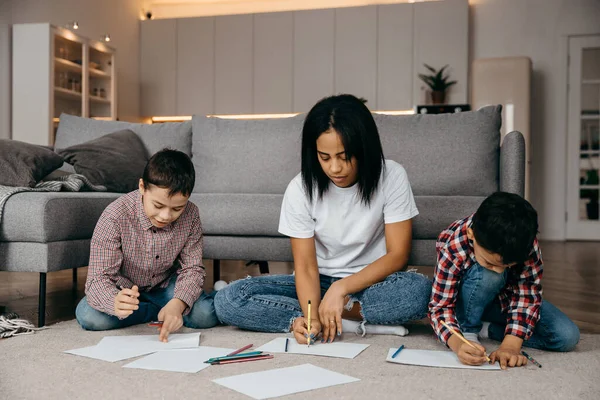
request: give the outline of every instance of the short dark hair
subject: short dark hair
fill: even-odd
[[[190,196],[195,184],[195,170],[191,159],[183,152],[176,150],[166,148],[154,154],[147,163],[145,167],[142,179],[145,188],[148,189],[150,184],[163,188],[169,189],[169,196],[180,193],[185,196]]]
[[[532,250],[534,241],[538,232],[538,217],[536,211],[529,202],[518,195],[505,192],[496,192],[485,199],[472,218],[472,231],[478,244],[488,251],[500,255],[504,264],[521,263],[527,260]]]
[[[345,150],[347,160],[355,157],[357,165],[358,190],[363,203],[369,206],[371,198],[378,186],[381,174],[385,167],[385,161],[378,131],[376,124],[370,111],[361,100],[349,93],[323,98],[309,111],[304,122],[302,134],[302,155],[301,167],[303,183],[310,200],[313,201],[313,190],[316,185],[318,189],[318,197],[322,198],[329,188],[330,180],[321,168],[318,158],[316,142],[320,135],[332,128],[339,134]]]

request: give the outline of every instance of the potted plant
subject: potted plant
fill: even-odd
[[[431,99],[433,104],[445,104],[446,90],[458,82],[454,80],[449,81],[449,75],[444,75],[444,70],[449,66],[447,65],[438,70],[434,68],[427,64],[423,64],[431,73],[431,75],[419,74],[418,75],[421,80],[428,85],[431,90]]]

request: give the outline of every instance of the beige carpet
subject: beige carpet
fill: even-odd
[[[144,325],[111,332],[85,332],[73,321],[56,324],[36,334],[0,340],[0,399],[245,399],[250,398],[213,383],[212,379],[244,373],[309,363],[361,379],[359,382],[288,396],[291,399],[359,399],[363,400],[386,399],[523,399],[600,399],[600,335],[583,335],[576,352],[563,354],[531,350],[530,354],[543,364],[543,368],[539,369],[531,364],[524,368],[505,371],[482,371],[445,369],[397,365],[384,362],[388,349],[403,344],[408,348],[431,349],[443,349],[435,340],[429,327],[421,325],[410,326],[411,334],[405,338],[390,336],[367,336],[363,338],[346,334],[344,340],[372,345],[353,360],[286,354],[276,354],[273,360],[210,367],[195,374],[176,373],[120,368],[129,361],[110,363],[66,354],[62,351],[96,344],[105,335],[149,334],[155,332]],[[259,346],[280,335],[252,333],[228,327],[221,327],[202,331],[202,345],[238,348],[249,343]],[[492,342],[483,342],[490,351],[493,346]]]

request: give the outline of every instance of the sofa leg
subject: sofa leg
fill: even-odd
[[[38,326],[41,327],[45,325],[45,319],[46,297],[46,273],[40,273],[39,288],[39,295],[38,318]]]
[[[73,285],[75,289],[77,288],[78,272],[77,268],[73,268],[72,271],[72,279]]]
[[[214,259],[213,262],[213,282],[216,282],[220,280],[220,259]]]
[[[259,269],[259,270],[261,274],[269,274],[269,269],[268,262],[266,261],[258,261]]]

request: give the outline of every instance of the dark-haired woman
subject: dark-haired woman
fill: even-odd
[[[214,302],[220,322],[249,330],[272,332],[293,332],[299,344],[319,338],[322,342],[331,342],[344,331],[406,335],[407,331],[401,324],[426,317],[431,282],[420,274],[405,271],[411,247],[412,220],[418,213],[406,172],[400,164],[384,158],[377,128],[370,112],[361,100],[351,95],[339,95],[323,99],[312,108],[305,119],[302,135],[302,172],[292,180],[285,193],[280,216],[279,232],[291,238],[295,274],[256,277],[234,282],[217,293]],[[310,328],[308,332],[308,301],[312,307]]]

